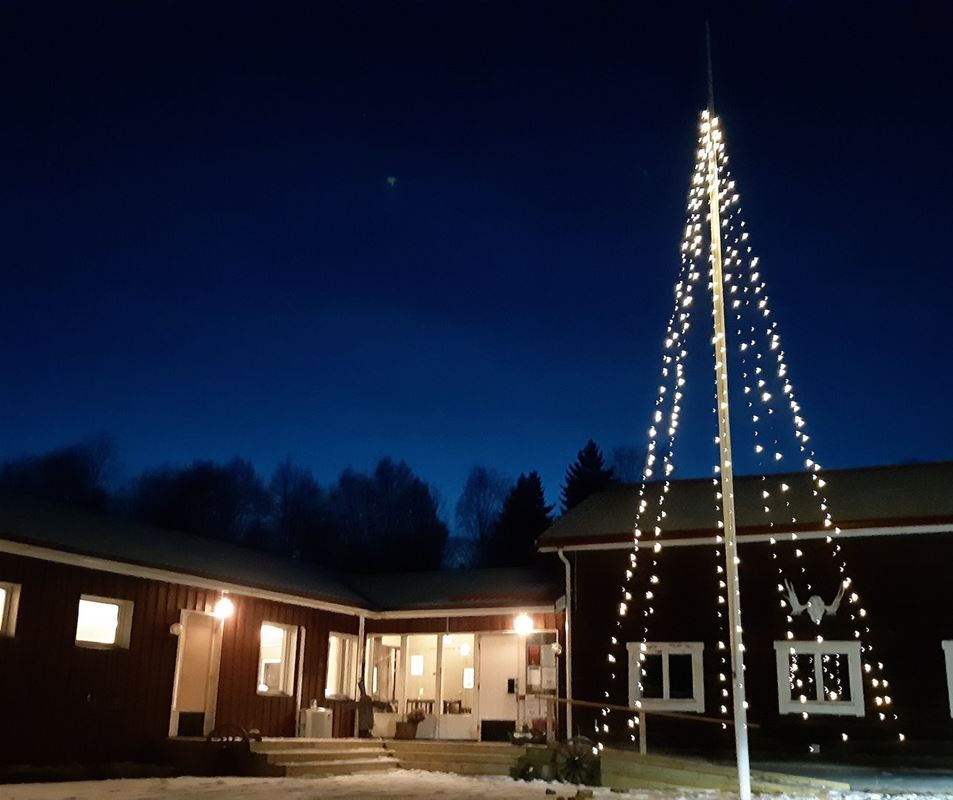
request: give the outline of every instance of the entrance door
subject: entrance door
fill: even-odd
[[[202,612],[183,610],[181,614],[181,629],[179,636],[169,736],[206,736],[214,726],[221,648],[221,621],[212,615]]]
[[[481,724],[481,740],[505,741],[508,733],[514,730],[517,718],[517,701],[519,666],[519,649],[520,637],[510,634],[480,635],[479,642],[479,671],[478,706]]]

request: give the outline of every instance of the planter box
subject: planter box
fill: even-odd
[[[402,722],[398,721],[395,725],[395,729],[394,738],[399,740],[408,739],[415,739],[417,731],[418,723],[414,722]]]

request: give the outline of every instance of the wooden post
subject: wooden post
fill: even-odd
[[[720,204],[717,151],[719,145],[718,130],[712,105],[709,105],[706,141],[708,156],[708,198],[711,238],[715,376],[716,380],[724,543],[725,549],[733,705],[736,752],[740,800],[750,800],[751,794],[745,694],[743,649],[733,483],[733,472],[731,448],[726,336],[720,224]]]
[[[641,755],[647,755],[647,741],[646,718],[645,712],[640,710],[638,717],[639,721],[639,749]]]

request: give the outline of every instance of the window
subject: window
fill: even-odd
[[[780,712],[860,716],[865,716],[860,641],[775,641]]]
[[[133,606],[132,601],[107,598],[90,595],[82,595],[79,601],[75,641],[78,646],[94,648],[129,648]]]
[[[357,637],[352,635],[333,633],[329,634],[328,660],[325,691],[325,697],[341,697],[353,699],[356,695],[357,671]]]
[[[474,673],[475,657],[475,634],[455,633],[442,636],[441,669],[441,684],[442,714],[470,714],[475,704],[475,677]]]
[[[945,656],[947,683],[951,717],[953,717],[953,639],[940,642]]]
[[[0,637],[14,637],[20,589],[20,585],[6,582],[0,582]]]
[[[627,646],[629,675],[629,706],[650,709],[673,710],[703,712],[705,704],[703,677],[703,642],[662,642],[646,643],[644,649],[641,642],[628,642]]]
[[[436,634],[410,634],[405,637],[406,644],[405,681],[404,686],[405,712],[422,711],[427,714],[440,713],[437,703],[438,642],[443,636]]]
[[[260,648],[257,693],[261,695],[276,696],[289,696],[293,693],[297,643],[297,626],[269,622],[263,622],[260,631]]]
[[[387,704],[395,711],[397,703],[397,690],[401,649],[401,636],[384,634],[367,637],[366,676],[366,689],[374,700]]]

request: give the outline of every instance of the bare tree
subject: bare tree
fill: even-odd
[[[108,484],[116,465],[116,449],[113,440],[107,436],[101,436],[86,442],[69,446],[38,455],[25,455],[0,466],[0,490],[14,494],[37,497],[92,511],[106,511],[110,502]]]
[[[645,450],[631,445],[619,445],[611,451],[609,462],[615,477],[620,483],[637,483],[641,481],[646,457]]]
[[[466,535],[482,543],[490,536],[511,487],[511,482],[501,476],[495,471],[484,466],[475,466],[470,471],[464,488],[456,506],[456,520],[458,529]]]

